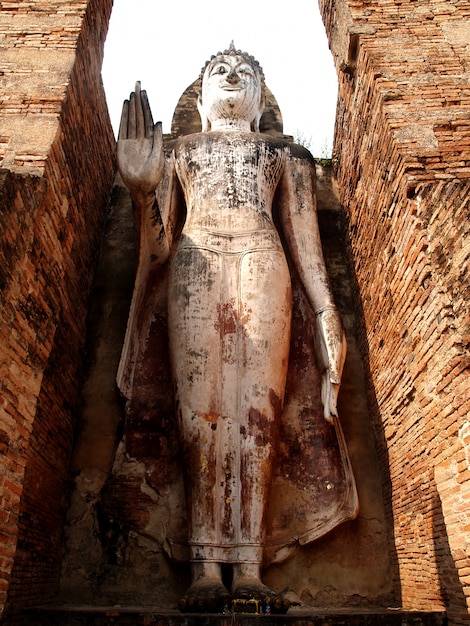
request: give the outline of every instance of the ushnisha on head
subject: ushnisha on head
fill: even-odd
[[[198,101],[198,108],[202,122],[202,131],[217,130],[250,130],[259,131],[259,123],[264,109],[265,93],[264,74],[258,62],[250,55],[235,48],[232,41],[229,49],[212,56],[201,71],[200,79],[201,83],[201,89]]]

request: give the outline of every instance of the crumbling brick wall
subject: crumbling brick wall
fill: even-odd
[[[58,0],[32,0],[28,2],[3,2],[0,13],[2,92],[0,109],[0,290],[0,608],[7,602],[11,608],[49,600],[57,589],[60,563],[60,540],[68,482],[68,470],[79,395],[78,375],[83,356],[88,298],[100,242],[100,234],[114,173],[114,143],[100,77],[103,47],[112,0],[65,2]]]
[[[469,360],[470,317],[469,235],[470,181],[470,3],[465,0],[378,0],[372,3],[361,0],[319,0],[340,80],[335,149],[341,201],[347,213],[351,261],[357,284],[357,301],[363,312],[362,343],[370,374],[369,395],[374,417],[383,474],[383,487],[388,507],[395,566],[395,589],[403,605],[426,609],[446,605],[451,624],[467,623],[470,603],[470,482],[468,416],[470,407]]]

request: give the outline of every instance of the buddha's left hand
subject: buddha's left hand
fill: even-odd
[[[316,351],[318,363],[322,377],[321,394],[325,419],[331,422],[338,415],[337,402],[343,368],[346,355],[346,340],[340,316],[337,310],[332,307],[327,307],[316,314]]]

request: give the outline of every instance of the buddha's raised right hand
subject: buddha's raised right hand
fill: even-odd
[[[141,90],[140,82],[136,82],[135,92],[131,93],[130,98],[124,102],[121,118],[117,148],[118,168],[124,183],[129,189],[134,198],[154,192],[161,180],[163,174],[164,164],[163,144],[161,123],[154,124],[146,92]]]

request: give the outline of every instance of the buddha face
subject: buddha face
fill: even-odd
[[[223,54],[214,58],[204,72],[202,87],[202,98],[199,104],[201,111],[201,116],[211,123],[217,120],[241,121],[249,125],[260,120],[262,109],[262,95],[261,82],[258,70],[254,67],[243,56]]]

